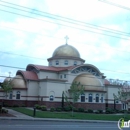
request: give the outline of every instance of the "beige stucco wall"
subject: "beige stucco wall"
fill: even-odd
[[[39,84],[39,94],[40,98],[39,97],[40,102],[42,97],[43,99],[41,100],[45,101],[46,101],[48,95],[47,94],[47,84],[49,84],[45,81],[40,81]]]
[[[27,96],[27,100],[38,100],[39,89],[39,85],[38,82],[34,81],[28,81],[28,85]]]
[[[109,85],[110,86],[106,86],[105,89],[107,91],[106,98],[106,100],[107,98],[106,103],[114,103],[114,99],[113,94],[117,95],[118,93],[119,88],[118,90],[119,86],[115,86]]]
[[[57,59],[59,61],[59,65],[56,65],[56,58],[55,60],[52,60],[48,62],[48,66],[62,67],[73,66],[74,65],[74,61],[78,62],[77,63],[77,65],[79,65],[83,64],[83,62],[79,60],[75,60],[67,59]],[[68,65],[66,65],[64,64],[65,60],[68,60]],[[51,65],[50,63],[51,61]]]
[[[47,71],[49,72],[44,71],[40,71],[38,74],[39,79],[43,79],[49,77],[47,78],[56,79],[58,78],[58,73],[54,72],[51,72]]]

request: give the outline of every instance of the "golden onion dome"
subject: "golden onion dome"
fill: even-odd
[[[59,46],[53,53],[52,57],[55,57],[64,56],[62,57],[66,56],[64,57],[68,56],[72,57],[76,57],[80,58],[80,55],[77,49],[70,45],[66,44],[65,45]]]
[[[13,88],[26,88],[26,86],[25,81],[21,75],[17,75],[12,79],[11,83],[13,86]]]
[[[102,82],[99,80],[101,79],[99,79],[93,75],[91,74],[82,74],[78,76],[74,79],[74,83],[75,82],[79,83],[80,81],[80,84],[84,86],[85,90],[103,90],[102,86],[103,86]]]
[[[4,82],[8,82],[12,80],[12,78],[10,77],[6,77],[4,81]]]

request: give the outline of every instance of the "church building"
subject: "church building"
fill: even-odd
[[[49,108],[54,107],[61,107],[62,97],[62,92],[69,93],[69,90],[72,83],[76,81],[77,83],[79,82],[83,85],[85,89],[83,94],[79,96],[78,102],[75,104],[77,108],[91,109],[96,110],[104,110],[107,108],[105,107],[120,109],[126,109],[127,106],[123,105],[125,108],[122,108],[122,104],[120,101],[115,101],[113,95],[113,93],[117,94],[118,90],[119,87],[120,89],[120,85],[115,84],[115,85],[110,83],[106,78],[102,72],[94,65],[87,63],[85,63],[85,60],[80,57],[80,54],[76,48],[70,45],[66,43],[67,44],[62,45],[55,49],[51,57],[47,59],[48,63],[48,66],[39,65],[33,64],[28,64],[25,71],[21,70],[18,70],[15,77],[10,80],[13,85],[13,90],[5,96],[4,90],[0,89],[0,101],[3,101],[9,105],[13,105],[26,106],[32,107],[36,104],[45,105]],[[5,79],[5,82],[11,79],[9,78],[9,77]]]

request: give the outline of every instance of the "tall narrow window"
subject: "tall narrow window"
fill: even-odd
[[[54,100],[54,96],[52,94],[50,97],[50,101],[53,101]]]
[[[65,60],[64,63],[66,65],[68,65],[68,60]]]
[[[85,94],[81,94],[81,102],[85,102]]]
[[[89,102],[92,102],[93,98],[92,94],[90,92],[88,99]]]
[[[9,95],[9,99],[12,99],[13,96],[12,91],[11,91]]]
[[[57,59],[56,61],[56,65],[59,65],[59,61]]]
[[[123,105],[123,110],[127,110],[127,104],[125,103],[121,104]]]
[[[16,99],[20,99],[20,91],[17,91],[16,95]]]
[[[77,65],[77,61],[74,61],[74,65]]]
[[[66,78],[66,74],[64,74],[64,78]]]
[[[101,103],[103,103],[103,93],[101,96]]]
[[[96,94],[96,102],[99,102],[99,94]]]

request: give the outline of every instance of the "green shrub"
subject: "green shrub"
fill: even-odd
[[[10,106],[6,103],[2,104],[5,106],[3,107],[8,107]]]
[[[26,105],[24,104],[22,104],[21,107],[26,107]]]
[[[93,113],[93,110],[92,109],[88,109],[88,113]]]
[[[63,110],[62,109],[61,107],[57,107],[56,110],[57,111],[59,112]]]
[[[110,108],[106,108],[106,114],[112,114],[117,112],[115,110]]]
[[[19,105],[15,104],[14,103],[13,107],[19,107]]]
[[[35,104],[35,108],[38,109],[40,109],[40,105],[39,104]]]
[[[98,110],[99,113],[103,113],[103,110]]]
[[[66,106],[65,108],[64,106],[64,111],[71,111],[71,107],[70,106]]]
[[[84,112],[84,108],[78,108],[79,113],[80,112]]]
[[[86,113],[88,113],[88,110],[83,111]]]
[[[51,110],[49,111],[54,112],[55,110],[55,108],[53,107],[49,109]]]
[[[6,109],[2,109],[2,113],[8,113],[8,110]]]
[[[43,111],[47,111],[47,107],[43,105],[44,106],[40,106],[40,109]]]
[[[73,110],[74,112],[78,112],[78,109],[74,107]]]
[[[98,114],[100,113],[99,110],[96,110],[95,113]]]

